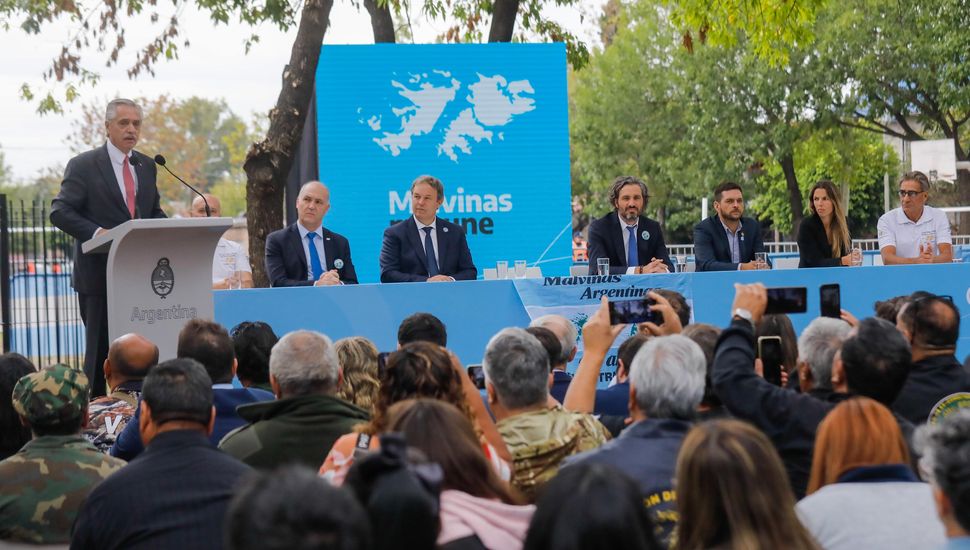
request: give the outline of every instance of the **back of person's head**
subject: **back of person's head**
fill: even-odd
[[[914,293],[911,297],[901,308],[898,314],[897,323],[907,334],[913,348],[917,348],[925,350],[951,350],[955,348],[959,336],[960,314],[950,297],[938,296],[923,292]]]
[[[841,476],[857,467],[896,464],[908,465],[910,460],[907,444],[903,437],[897,421],[888,408],[874,400],[864,397],[857,397],[842,402],[829,412],[821,423],[816,434],[811,471],[807,492],[811,494],[823,487],[837,482]]]
[[[232,380],[235,357],[233,343],[226,330],[217,323],[201,319],[192,319],[184,325],[179,335],[176,354],[178,358],[191,358],[202,364],[211,379],[213,384],[228,383]]]
[[[440,399],[456,406],[471,418],[471,413],[464,396],[460,374],[454,367],[447,351],[439,345],[423,341],[406,344],[388,356],[385,369],[381,376],[379,393],[370,424],[363,431],[372,434],[384,431],[387,420],[387,412],[393,404],[409,399],[422,398]]]
[[[798,358],[806,364],[811,371],[815,389],[832,390],[831,379],[833,359],[851,330],[849,324],[839,319],[824,317],[817,317],[803,331],[798,340]]]
[[[371,548],[371,527],[366,513],[358,501],[348,490],[334,487],[305,466],[289,465],[274,471],[254,472],[247,477],[231,501],[226,518],[225,539],[230,550],[357,550]]]
[[[874,399],[887,406],[891,406],[901,390],[910,370],[911,358],[910,347],[901,334],[891,323],[877,318],[868,318],[861,321],[845,340],[841,348],[841,360],[849,389],[854,393]]]
[[[146,377],[142,389],[142,400],[150,410],[152,422],[157,426],[170,421],[185,421],[208,425],[212,414],[213,394],[212,381],[201,363],[192,358],[178,358],[162,362],[152,369]]]
[[[687,420],[692,419],[704,393],[706,360],[699,346],[690,339],[681,335],[671,335],[652,338],[643,346],[633,359],[629,376],[631,385],[635,394],[636,407],[649,418],[673,418]]]
[[[538,317],[530,322],[530,327],[543,327],[548,329],[554,333],[559,339],[560,343],[560,356],[554,360],[554,365],[563,365],[569,362],[575,354],[577,347],[578,333],[578,329],[574,323],[564,316],[555,314],[549,314]]]
[[[397,403],[388,410],[387,432],[402,433],[409,447],[419,449],[427,460],[440,466],[443,474],[442,489],[457,490],[480,498],[495,499],[508,503],[518,503],[519,499],[510,492],[507,485],[498,476],[483,452],[481,444],[473,426],[466,415],[452,404],[432,399],[414,399]]]
[[[672,308],[677,315],[682,327],[686,327],[690,323],[691,315],[691,308],[686,299],[681,293],[671,289],[657,289],[653,290],[664,298],[668,300]]]
[[[420,312],[411,315],[404,319],[399,326],[397,338],[399,346],[414,342],[422,341],[431,342],[443,347],[447,346],[447,333],[445,325],[435,316],[429,313]]]
[[[107,358],[110,363],[113,374],[131,380],[140,380],[146,376],[150,368],[158,364],[159,354],[159,348],[152,342],[140,334],[129,333],[114,340],[109,347]]]
[[[964,532],[970,533],[970,410],[964,409],[944,417],[937,425],[927,425],[918,429],[916,438],[922,455],[920,459],[920,469],[929,480],[936,492],[941,492],[949,504],[949,511],[940,505],[940,498],[937,494],[938,508],[942,516],[948,515],[952,518],[943,517],[945,523],[949,520],[955,521]]]
[[[270,325],[259,321],[254,322],[244,321],[231,329],[229,333],[232,339],[235,357],[237,361],[237,376],[244,385],[250,385],[269,384],[269,366],[272,348],[278,341],[278,337]]]
[[[898,314],[901,307],[909,297],[907,296],[897,296],[881,301],[876,301],[874,305],[874,312],[876,317],[883,319],[895,324],[896,323]]]
[[[815,549],[815,544],[796,516],[794,509],[795,500],[780,458],[768,438],[755,427],[738,420],[714,420],[697,424],[685,438],[678,455],[676,471],[677,505],[679,516],[677,527],[678,550],[695,550],[718,548],[758,548]]]
[[[57,364],[35,372],[31,372],[19,378],[11,393],[14,411],[28,423],[34,434],[41,436],[73,435],[77,433],[86,419],[89,395],[89,386],[87,377],[81,372],[63,364]]]
[[[766,314],[758,324],[756,328],[756,338],[764,336],[777,336],[781,338],[782,360],[782,364],[786,371],[789,371],[795,367],[798,358],[797,337],[790,319],[786,314]]]
[[[487,384],[491,384],[499,402],[507,409],[522,409],[541,405],[547,402],[550,367],[547,353],[536,338],[521,328],[505,328],[491,338],[487,345],[483,359],[483,367]]]
[[[12,394],[13,389],[19,379],[26,375],[36,371],[35,367],[27,358],[20,354],[11,352],[0,355],[0,460],[7,458],[16,452],[31,439],[30,427],[23,425],[18,414],[13,407]]]
[[[375,345],[365,337],[356,336],[337,340],[334,345],[343,375],[343,380],[337,393],[338,397],[370,411],[376,402],[380,386],[378,368],[378,357],[379,353]]]
[[[617,351],[617,375],[619,375],[621,367],[626,375],[629,376],[630,368],[636,355],[643,346],[652,336],[642,333],[637,333],[624,341],[619,347]]]
[[[524,550],[659,550],[661,546],[654,537],[654,527],[643,503],[643,496],[637,484],[623,473],[608,465],[590,461],[585,461],[561,469],[541,490],[524,544]]]
[[[270,360],[270,374],[278,386],[280,395],[284,397],[293,397],[306,395],[335,393],[338,386],[340,374],[339,360],[329,337],[317,332],[305,330],[299,330],[284,335],[273,348]]]
[[[704,395],[702,399],[702,404],[711,407],[717,407],[721,406],[721,401],[714,391],[711,379],[711,371],[713,364],[717,342],[721,332],[720,328],[710,324],[702,323],[694,323],[686,326],[681,334],[693,340],[701,349],[704,354],[706,362]]]
[[[525,331],[536,337],[546,351],[549,358],[551,368],[559,364],[561,356],[561,344],[559,338],[550,330],[544,327],[536,326],[531,326],[525,329]]]

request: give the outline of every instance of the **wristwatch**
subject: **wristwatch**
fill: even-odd
[[[733,312],[732,319],[739,319],[747,321],[753,329],[755,324],[754,322],[752,313],[748,310],[743,308],[735,308]]]

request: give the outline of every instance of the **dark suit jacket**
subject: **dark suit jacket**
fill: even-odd
[[[730,246],[724,229],[717,214],[697,223],[694,229],[694,252],[697,271],[724,271],[737,270],[739,264],[731,262]],[[742,217],[741,222],[740,257],[741,263],[746,263],[753,260],[756,252],[765,252],[759,222],[750,218]]]
[[[223,548],[224,520],[229,503],[241,478],[251,471],[249,467],[215,448],[202,433],[190,430],[177,430],[157,435],[142,455],[95,487],[81,508],[72,533],[71,549],[182,549]]]
[[[820,267],[837,267],[842,266],[841,257],[850,253],[848,250],[841,250],[838,257],[833,257],[830,243],[826,235],[823,223],[818,214],[814,214],[803,219],[798,229],[797,240],[799,251],[799,268]]]
[[[273,287],[290,286],[312,286],[315,281],[308,279],[308,266],[298,227],[294,223],[267,236],[265,251],[265,261],[267,274]],[[352,262],[349,241],[344,237],[325,228],[322,228],[324,250],[326,262],[325,271],[337,269],[341,281],[347,284],[357,284],[357,276]],[[333,263],[338,259],[342,260],[343,266],[338,269]]]
[[[430,278],[426,267],[426,256],[423,241],[419,239],[417,225],[412,216],[385,229],[379,262],[381,270],[381,282],[423,282]],[[435,228],[438,246],[438,262],[440,274],[450,276],[457,280],[473,280],[477,278],[477,270],[473,262],[464,232],[461,227],[438,217]]]
[[[59,193],[52,201],[50,219],[53,224],[76,239],[75,261],[72,279],[74,289],[79,293],[97,295],[106,295],[106,273],[107,254],[83,254],[80,244],[92,238],[97,228],[111,229],[131,219],[108,154],[107,145],[76,156],[68,162]],[[138,159],[138,164],[133,166],[138,182],[136,193],[136,218],[166,218],[160,207],[160,200],[156,185],[156,169],[154,161],[145,155],[135,151],[132,156]]]
[[[611,274],[624,274],[630,266],[627,265],[627,241],[625,237],[627,229],[621,227],[616,210],[596,220],[589,225],[588,236],[589,275],[597,275],[597,260],[601,258],[609,258]],[[644,216],[639,216],[636,233],[637,237],[638,265],[646,265],[653,258],[658,258],[664,261],[670,271],[674,272],[674,267],[669,257],[659,223]],[[649,237],[644,240],[643,233],[648,232]]]

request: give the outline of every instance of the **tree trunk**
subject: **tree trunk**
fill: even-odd
[[[289,63],[284,69],[282,87],[276,106],[270,111],[268,132],[264,140],[251,146],[244,167],[247,177],[247,223],[249,235],[249,247],[255,287],[269,286],[264,260],[266,235],[283,226],[283,199],[287,176],[291,167],[295,150],[301,138],[306,114],[315,84],[315,75],[323,38],[328,26],[333,0],[306,0],[293,46]]]
[[[792,235],[797,230],[803,218],[803,206],[801,194],[794,166],[793,154],[787,151],[779,160],[786,181],[786,185],[789,195],[790,206],[792,214]]]
[[[493,5],[492,20],[489,33],[488,42],[511,42],[514,30],[520,0],[495,0]]]
[[[370,16],[375,43],[395,43],[396,41],[394,22],[391,15],[389,1],[385,1],[381,4],[378,0],[364,0],[364,5]]]

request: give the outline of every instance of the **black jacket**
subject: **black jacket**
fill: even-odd
[[[697,224],[694,229],[694,251],[697,271],[729,271],[738,269],[738,264],[731,261],[730,246],[719,216],[715,214]],[[751,218],[741,217],[740,249],[740,263],[746,263],[754,260],[756,253],[765,251],[759,222]]]
[[[417,224],[412,216],[385,229],[379,260],[381,274],[380,278],[382,283],[405,282],[424,282],[429,278],[424,243],[419,238]],[[438,217],[435,224],[435,230],[438,247],[437,256],[439,274],[449,276],[457,280],[476,280],[477,270],[473,262],[464,231],[460,226]]]
[[[958,392],[970,392],[970,376],[954,355],[943,355],[929,357],[914,363],[901,391],[893,405],[893,410],[915,424],[922,424],[926,422],[934,406],[945,397]]]
[[[299,230],[295,223],[267,235],[265,250],[265,263],[267,275],[273,287],[290,286],[312,286],[315,281],[308,279],[308,266]],[[349,241],[344,237],[325,228],[321,228],[326,265],[324,271],[337,270],[341,281],[347,284],[354,284],[358,282],[351,256]],[[340,263],[340,267],[336,267],[336,263]]]
[[[614,210],[591,223],[588,230],[588,243],[589,275],[597,275],[597,260],[601,258],[609,258],[611,274],[625,274],[628,268],[627,240],[623,238],[626,230],[621,228],[617,212]],[[638,265],[646,265],[654,258],[662,259],[670,271],[674,271],[659,223],[644,216],[639,216],[636,231],[637,241]]]
[[[838,256],[833,258],[830,241],[829,243],[822,220],[816,213],[802,220],[798,229],[797,240],[799,251],[799,268],[822,267],[837,267],[842,266],[841,257],[850,253],[842,247]]]

